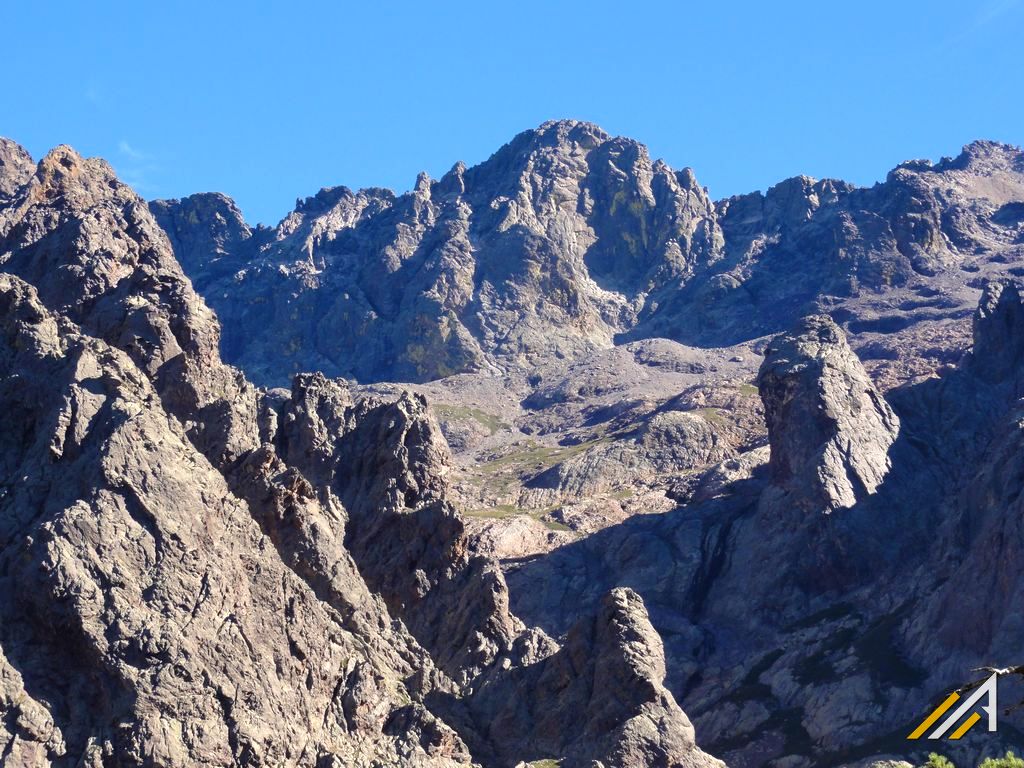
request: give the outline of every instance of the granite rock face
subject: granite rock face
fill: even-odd
[[[713,205],[690,171],[675,172],[650,158],[642,144],[609,136],[594,125],[567,121],[549,123],[520,135],[480,166],[468,169],[460,163],[438,181],[421,174],[413,191],[401,197],[380,189],[328,188],[305,200],[274,229],[247,238],[223,197],[209,195],[152,204],[155,215],[171,234],[180,259],[224,322],[224,356],[249,371],[258,383],[284,383],[283,371],[317,370],[367,381],[391,380],[424,381],[455,373],[528,367],[549,358],[610,346],[615,335],[633,327],[650,291],[715,259],[723,244]],[[236,268],[231,275],[219,265],[224,259]]]
[[[765,445],[767,435],[754,382],[765,342],[812,314],[827,314],[843,330],[879,393],[954,367],[971,346],[971,317],[985,283],[1014,276],[1024,252],[1024,156],[1018,148],[979,140],[951,159],[903,162],[880,183],[864,189],[833,179],[790,178],[764,191],[713,202],[689,169],[677,171],[649,157],[643,146],[585,123],[558,120],[524,132],[474,168],[459,164],[437,181],[422,175],[408,194],[332,187],[302,201],[275,227],[248,228],[228,199],[214,193],[149,204],[201,294],[224,322],[223,354],[258,384],[288,386],[294,373],[313,370],[370,384],[400,380],[427,398],[455,455],[450,479],[454,497],[470,514],[466,525],[487,550],[513,557],[547,550],[632,515],[663,512],[712,465]],[[700,418],[693,427],[668,451],[639,436],[669,409]],[[507,525],[522,531],[522,545],[509,540]]]
[[[980,376],[990,381],[1011,381],[1015,390],[1019,387],[1017,379],[1024,356],[1024,335],[1020,332],[1024,324],[1024,313],[1019,284],[1011,280],[989,282],[986,286],[973,320],[974,345],[972,358],[973,368]]]
[[[4,438],[4,587],[2,644],[5,658],[5,723],[27,722],[4,731],[5,755],[28,764],[122,764],[205,765],[313,763],[332,754],[354,765],[378,760],[443,765],[469,761],[459,737],[422,708],[412,713],[401,678],[412,673],[415,645],[383,626],[373,649],[278,558],[243,504],[163,407],[148,378],[121,352],[50,315],[29,285],[7,274],[0,281],[4,318],[4,401],[19,414]],[[403,714],[414,726],[389,738],[386,724]]]
[[[948,691],[976,681],[979,667],[1012,668],[1024,635],[1018,605],[1024,566],[1019,550],[1021,417],[1018,384],[1021,372],[1014,353],[1024,337],[1019,286],[1010,280],[987,286],[975,318],[974,349],[954,368],[881,397],[833,321],[814,315],[766,345],[760,380],[770,443],[715,466],[697,480],[680,506],[659,516],[638,516],[507,570],[514,611],[558,635],[600,602],[606,589],[626,583],[643,597],[655,629],[665,640],[668,688],[691,716],[708,749],[731,764],[806,766],[871,764],[873,755],[900,755],[919,765],[928,751],[903,738]],[[982,749],[1018,748],[1015,735],[986,736],[970,744],[948,745],[952,757],[967,764]],[[1001,682],[1003,696],[1019,696],[1021,687],[1010,677]],[[1001,716],[1015,727],[1020,715],[1010,709]]]
[[[479,721],[487,723],[492,743],[539,760],[558,755],[569,765],[669,765],[684,768],[715,768],[725,765],[694,747],[694,730],[664,685],[665,661],[661,640],[650,623],[643,600],[630,589],[615,589],[603,596],[596,616],[576,623],[569,631],[563,648],[539,663],[518,669],[510,676],[486,681],[471,702]],[[668,732],[658,723],[667,716],[684,724]],[[530,690],[534,696],[524,703],[513,694],[516,689]]]
[[[770,341],[757,380],[764,408],[771,449],[770,467],[773,484],[786,495],[786,503],[805,508],[826,511],[853,506],[857,501],[875,492],[892,466],[887,452],[899,434],[899,419],[875,387],[850,348],[841,329],[826,315],[806,317],[793,331]]]
[[[947,289],[945,275],[1003,260],[1023,245],[1024,156],[1018,148],[976,141],[954,159],[905,162],[874,188],[857,188],[840,181],[795,177],[762,192],[713,202],[690,169],[674,171],[633,140],[610,136],[592,124],[560,120],[522,133],[477,167],[458,164],[439,181],[420,175],[412,192],[399,196],[382,189],[327,188],[302,202],[273,229],[248,230],[229,199],[209,194],[150,204],[187,271],[225,325],[224,353],[261,384],[285,384],[292,373],[312,369],[365,381],[426,381],[464,372],[524,372],[557,358],[574,359],[626,339],[667,338],[698,347],[725,346],[785,330],[805,315],[825,311],[858,330],[902,331],[914,321],[945,324],[961,317],[977,300]],[[899,309],[871,298],[895,291],[906,292]],[[937,292],[915,293],[922,284],[943,287]]]
[[[16,144],[0,143],[0,399],[8,419],[0,438],[0,751],[11,765],[510,765],[556,759],[566,766],[698,766],[729,765],[834,766],[921,757],[900,735],[977,666],[1012,666],[1024,639],[1018,608],[1024,576],[1019,519],[1024,302],[1015,277],[1024,266],[1024,159],[1016,148],[978,141],[954,159],[905,163],[872,189],[798,177],[756,194],[713,203],[690,171],[674,172],[635,143],[584,123],[554,122],[520,135],[481,165],[419,180],[410,194],[329,188],[302,202],[276,228],[249,227],[230,199],[216,193],[145,204],[103,163],[60,146],[36,166]],[[1012,711],[994,746],[1013,746],[1023,724]]]
[[[35,164],[29,154],[21,146],[6,138],[0,138],[0,199],[9,198],[24,184],[30,179],[35,170]]]
[[[259,390],[220,359],[220,327],[176,262],[169,242],[147,207],[102,161],[83,159],[67,146],[55,149],[28,174],[19,166],[26,156],[4,145],[4,179],[12,179],[0,210],[0,396],[10,419],[0,438],[0,580],[0,741],[4,762],[28,765],[295,765],[326,766],[513,764],[523,756],[493,744],[472,714],[479,680],[499,682],[559,652],[559,644],[511,615],[504,576],[494,562],[470,553],[461,519],[445,496],[448,449],[422,398],[407,394],[394,401],[351,396],[346,386],[315,375],[296,378],[291,391]],[[641,709],[652,714],[654,743],[686,744],[686,754],[699,755],[687,717],[653,685],[609,721],[609,736],[592,754],[604,761],[639,742],[630,724]],[[512,686],[509,694],[521,701],[533,692]]]

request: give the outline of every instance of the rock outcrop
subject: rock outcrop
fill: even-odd
[[[258,228],[255,232],[246,224],[240,211],[231,199],[221,194],[208,193],[193,195],[183,200],[165,200],[152,202],[149,207],[157,222],[167,235],[182,267],[194,282],[204,284],[219,278],[229,278],[244,266],[243,253],[261,241],[262,230]]]
[[[563,648],[540,662],[484,683],[470,702],[478,721],[487,724],[489,739],[503,750],[538,760],[561,756],[568,765],[663,765],[684,768],[724,768],[724,764],[701,751],[694,743],[694,730],[663,683],[665,675],[664,653],[660,637],[651,625],[642,599],[630,589],[614,589],[604,596],[596,616],[577,623],[569,632]],[[515,690],[531,690],[532,696],[525,700],[515,695]],[[669,730],[662,725],[667,721],[677,724]]]
[[[464,683],[513,652],[514,642],[526,629],[508,610],[507,586],[499,569],[483,558],[472,557],[462,519],[445,497],[448,449],[422,398],[403,394],[395,403],[368,398],[354,402],[344,385],[317,375],[295,377],[291,398],[280,408],[273,440],[285,461],[337,496],[347,511],[343,540],[369,586],[408,627],[448,674]],[[527,644],[552,651],[555,643],[540,635]]]
[[[676,171],[650,158],[645,147],[586,123],[559,120],[522,133],[477,167],[458,164],[439,181],[421,175],[410,193],[330,187],[299,203],[274,229],[249,230],[228,198],[209,194],[151,204],[158,221],[167,229],[180,261],[225,324],[225,359],[242,366],[258,383],[284,385],[294,372],[316,370],[366,381],[426,381],[466,372],[522,373],[555,359],[574,359],[626,339],[664,337],[697,347],[724,346],[783,331],[804,315],[828,310],[859,330],[901,331],[910,339],[887,350],[903,360],[928,347],[908,329],[917,322],[949,324],[965,318],[977,295],[963,295],[950,277],[999,269],[1022,245],[1024,157],[1016,147],[975,141],[953,160],[905,162],[872,188],[858,188],[841,181],[796,177],[759,192],[713,202],[690,169]],[[894,291],[907,292],[898,303],[872,300]]]
[[[35,164],[28,153],[19,145],[8,139],[0,137],[0,201],[10,197],[30,179],[35,170]]]
[[[1024,574],[1020,550],[1021,424],[1016,353],[1024,334],[1018,285],[1005,281],[987,287],[975,321],[974,351],[956,368],[893,392],[892,407],[878,394],[834,322],[814,315],[766,345],[760,385],[770,437],[770,460],[760,447],[705,471],[678,508],[658,516],[631,518],[561,549],[509,568],[512,607],[527,619],[557,632],[599,604],[602,589],[628,583],[648,606],[653,627],[665,638],[668,688],[693,719],[706,748],[729,763],[803,766],[868,764],[886,752],[920,764],[926,755],[904,737],[948,691],[976,681],[979,667],[1013,668],[1024,634],[1017,604]],[[1017,712],[1001,712],[1001,736],[948,746],[957,761],[970,762],[981,749],[1016,748]],[[1018,695],[1020,689],[1011,678],[1000,682],[1006,695]],[[842,514],[807,514],[840,508]]]
[[[973,318],[973,338],[972,370],[989,382],[1008,382],[1016,393],[1020,391],[1019,375],[1024,359],[1024,305],[1019,284],[1012,280],[988,282]]]
[[[0,400],[12,416],[0,440],[0,722],[3,759],[30,765],[452,765],[473,763],[477,752],[512,765],[522,756],[479,737],[484,728],[470,715],[479,680],[499,682],[559,653],[559,644],[511,615],[504,577],[494,561],[472,555],[460,516],[446,498],[447,447],[422,398],[371,399],[318,375],[299,377],[290,392],[256,390],[240,372],[220,362],[220,326],[185,277],[147,206],[103,163],[60,146],[27,175],[5,160],[12,195],[0,208]],[[605,740],[589,753],[604,761],[642,741],[632,725],[636,707],[616,709]],[[642,736],[656,745],[693,738],[685,714],[651,696],[657,720]],[[508,692],[521,700],[533,693],[513,686]],[[258,236],[238,226],[237,238]]]
[[[887,452],[899,434],[899,419],[875,387],[857,358],[850,348],[841,329],[826,315],[806,317],[793,331],[771,340],[759,373],[758,386],[763,401],[771,449],[770,467],[773,484],[786,494],[786,503],[805,509],[827,511],[854,506],[857,501],[875,492],[892,466]]]
[[[5,677],[5,723],[25,723],[4,731],[5,755],[22,755],[26,765],[158,763],[164,765],[311,764],[332,758],[350,764],[409,760],[410,764],[443,765],[469,761],[459,737],[422,708],[411,705],[401,678],[413,674],[414,647],[380,620],[377,639],[352,633],[340,616],[276,558],[248,512],[213,466],[194,448],[180,424],[163,410],[157,392],[127,355],[52,315],[25,282],[6,274],[0,280],[3,336],[2,371],[4,401],[18,416],[3,438],[3,630],[0,639],[9,673]],[[407,720],[410,728],[388,736],[389,722]]]
[[[675,173],[662,162],[652,162],[643,146],[584,123],[563,120],[520,134],[482,165],[468,169],[460,163],[438,181],[421,174],[412,193],[396,196],[387,190],[328,188],[300,203],[273,231],[247,236],[225,200],[209,195],[152,204],[154,212],[172,235],[178,256],[227,327],[223,349],[228,360],[243,366],[259,383],[282,384],[293,371],[316,370],[363,380],[424,381],[460,372],[529,367],[557,355],[563,357],[610,345],[615,335],[631,328],[653,287],[696,269],[719,254],[722,242],[711,201],[690,170]],[[237,268],[231,274],[212,265],[221,259]]]
[[[713,203],[692,174],[651,160],[642,146],[584,123],[557,122],[523,133],[475,169],[459,164],[437,182],[421,175],[410,194],[329,188],[302,202],[276,228],[248,227],[230,199],[216,193],[145,204],[103,163],[60,146],[36,166],[16,144],[0,142],[0,399],[7,417],[0,454],[0,760],[24,765],[511,765],[550,758],[572,766],[722,765],[694,743],[732,763],[809,768],[914,752],[888,739],[978,665],[1010,666],[1021,644],[1021,368],[1024,363],[1024,305],[1014,276],[1024,255],[1024,155],[1008,146],[978,141],[953,160],[905,163],[872,189],[798,177],[756,194]],[[500,563],[473,525],[499,526],[530,541]],[[421,385],[365,387],[334,376],[421,381]],[[470,424],[454,457],[443,435],[457,419]],[[1021,716],[1009,712],[1001,739],[1014,747]]]

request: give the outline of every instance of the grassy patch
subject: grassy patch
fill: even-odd
[[[438,418],[444,421],[473,420],[482,425],[492,435],[504,429],[511,429],[511,425],[503,421],[497,416],[476,408],[442,403],[433,405],[432,408]]]
[[[610,441],[610,437],[600,437],[571,446],[547,445],[531,440],[517,442],[501,455],[468,468],[466,480],[481,491],[481,497],[510,502],[517,498],[524,482],[560,463],[583,453],[595,446]]]
[[[555,520],[538,517],[537,519],[546,526],[549,530],[563,532],[567,532],[573,530],[568,526]]]
[[[558,521],[543,517],[551,512],[551,508],[538,511],[529,511],[510,504],[501,504],[493,507],[479,508],[464,511],[465,515],[478,518],[489,519],[507,519],[521,515],[526,515],[543,524],[551,531],[571,531],[571,528]]]
[[[494,519],[505,519],[520,514],[519,508],[513,505],[504,504],[493,507],[467,510],[463,514],[474,517]]]
[[[480,464],[477,468],[484,473],[493,474],[508,469],[537,472],[548,468],[580,454],[597,445],[608,442],[608,438],[603,437],[569,446],[550,446],[537,443],[530,443],[493,460]]]
[[[561,764],[561,760],[553,759],[541,759],[543,760],[534,761],[527,764],[531,768],[560,768]]]
[[[698,408],[691,412],[703,418],[710,423],[718,425],[722,425],[726,423],[726,419],[718,409],[714,408]]]
[[[744,383],[739,386],[739,391],[742,395],[749,396],[759,396],[759,391],[758,387],[752,384]]]

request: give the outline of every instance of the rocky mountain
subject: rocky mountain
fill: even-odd
[[[1024,342],[1024,152],[978,141],[954,159],[905,163],[872,189],[799,177],[760,193],[714,202],[689,170],[674,172],[635,142],[565,120],[525,132],[474,169],[459,164],[437,182],[421,176],[412,193],[328,188],[305,200],[275,228],[248,226],[231,200],[215,193],[146,204],[103,163],[59,146],[37,164],[15,143],[0,140],[0,400],[8,417],[0,444],[0,763],[12,765],[327,766],[799,767],[861,765],[897,756],[920,762],[929,749],[904,737],[947,692],[972,680],[976,667],[1019,665],[1024,629],[1018,609],[1024,581],[1019,508]],[[1020,710],[1003,713],[998,736],[978,731],[942,747],[960,758],[1024,745]],[[1009,677],[1002,700],[1024,700]]]
[[[1006,145],[976,141],[953,160],[905,162],[875,187],[860,189],[839,181],[793,178],[761,192],[713,202],[690,169],[674,171],[633,140],[611,137],[594,125],[561,120],[521,134],[477,167],[457,165],[437,182],[421,173],[412,192],[399,196],[382,189],[327,188],[301,202],[275,229],[249,228],[230,199],[212,193],[150,204],[188,274],[225,325],[224,354],[261,384],[284,384],[292,372],[314,370],[358,380],[422,382],[468,371],[527,372],[556,358],[573,358],[624,340],[659,337],[698,347],[724,347],[783,330],[805,314],[825,310],[857,333],[966,317],[977,298],[959,295],[946,272],[976,274],[1020,256],[1024,185],[1024,153]]]
[[[445,443],[422,401],[408,397],[395,403],[356,399],[321,376],[297,378],[291,392],[258,390],[219,358],[219,325],[184,275],[146,204],[116,178],[108,165],[59,146],[27,174],[23,152],[5,143],[4,185],[13,191],[0,210],[0,389],[9,419],[0,441],[0,577],[4,582],[0,604],[0,740],[4,765],[301,765],[332,766],[514,764],[523,759],[561,757],[584,764],[628,760],[699,766],[718,764],[695,747],[692,726],[661,684],[665,662],[638,597],[618,592],[573,635],[573,656],[600,659],[603,667],[566,665],[560,644],[509,614],[506,581],[492,562],[470,553],[461,520],[444,496]],[[489,732],[489,686],[504,688],[503,706],[522,702],[508,740]],[[550,668],[569,689],[535,709],[534,692],[514,680]],[[593,685],[594,678],[614,671],[630,697]],[[551,735],[547,717],[564,726]]]
[[[842,328],[873,381],[882,392],[954,365],[971,344],[970,319],[986,281],[1017,275],[1024,247],[1024,152],[1006,145],[976,141],[955,158],[904,163],[871,189],[832,180],[790,179],[762,192],[714,202],[689,169],[674,171],[633,140],[611,137],[592,124],[560,120],[523,133],[475,168],[458,164],[439,181],[420,176],[412,193],[397,196],[387,190],[327,188],[299,204],[276,228],[249,228],[230,199],[212,193],[149,204],[194,284],[223,321],[222,352],[258,384],[277,387],[302,370],[355,379],[380,396],[397,397],[399,390],[381,383],[399,380],[427,397],[455,454],[452,490],[486,549],[507,557],[539,552],[639,512],[666,512],[708,466],[766,443],[764,416],[753,380],[767,340],[810,314],[828,315]],[[700,435],[700,449],[680,448],[676,430]]]
[[[638,515],[539,557],[507,564],[513,610],[558,636],[578,614],[590,612],[609,585],[626,585],[642,596],[666,648],[669,688],[688,712],[707,747],[730,765],[849,765],[883,753],[924,756],[905,736],[951,689],[976,679],[978,667],[1011,665],[1022,640],[1017,608],[1021,574],[1016,508],[1021,476],[1012,477],[1019,418],[1019,369],[993,378],[991,365],[1001,366],[1001,353],[992,350],[994,336],[1015,348],[1021,337],[1019,288],[1012,284],[994,284],[977,313],[975,350],[958,368],[881,397],[834,323],[817,315],[770,342],[758,379],[769,427],[769,450],[755,449],[708,470],[692,487],[687,503],[659,515]],[[999,737],[941,746],[970,764],[979,753],[1017,742],[1018,714],[1007,707]],[[1020,686],[1006,680],[1001,694],[1017,702]]]

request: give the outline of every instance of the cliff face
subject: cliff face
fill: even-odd
[[[27,765],[468,765],[478,752],[495,765],[511,765],[523,757],[509,746],[496,747],[471,714],[475,682],[484,675],[496,682],[559,651],[559,644],[510,615],[504,578],[493,562],[470,555],[459,516],[446,499],[447,446],[421,400],[408,395],[395,403],[348,396],[347,389],[318,376],[297,378],[290,393],[260,391],[219,358],[220,326],[182,271],[146,204],[117,180],[108,165],[60,146],[26,174],[23,153],[4,145],[5,198],[0,213],[0,394],[11,419],[0,440],[0,570],[4,586],[0,609],[2,740],[4,761]],[[650,710],[658,728],[644,742],[672,761],[701,756],[683,712],[652,687],[633,704]],[[590,753],[598,760],[630,747],[635,738],[627,728]],[[625,724],[635,715],[634,706],[618,710],[607,725]],[[510,695],[529,698],[532,692],[511,686]]]
[[[982,665],[1009,666],[1024,641],[1017,609],[1024,572],[1019,543],[1022,290],[1015,281],[1024,251],[1024,162],[1018,149],[978,142],[953,161],[905,163],[872,189],[797,178],[760,193],[713,204],[691,174],[651,162],[642,146],[581,123],[556,122],[519,136],[475,169],[460,166],[406,195],[332,188],[304,201],[275,229],[248,227],[231,200],[218,194],[145,204],[106,165],[59,146],[37,165],[14,143],[0,142],[0,403],[7,418],[0,449],[0,754],[11,765],[506,765],[552,759],[568,766],[721,766],[694,742],[734,765],[843,766],[881,753],[914,753],[902,737],[934,700]],[[1000,745],[1014,747],[1020,713],[1007,713]],[[418,384],[364,386],[336,377],[413,380]]]
[[[826,316],[808,316],[791,332],[770,341],[758,377],[771,447],[770,467],[775,488],[784,496],[776,504],[817,510],[850,507],[878,489],[892,465],[887,452],[899,433],[899,420],[873,384],[861,364],[850,349],[841,330]]]
[[[803,315],[824,310],[858,330],[899,330],[911,317],[931,321],[956,319],[971,308],[975,297],[917,295],[918,285],[941,285],[948,270],[983,271],[1019,248],[1024,190],[1024,157],[1018,149],[988,142],[971,143],[956,160],[906,162],[875,187],[860,189],[836,180],[789,179],[768,190],[713,203],[691,170],[674,171],[633,140],[610,137],[594,125],[562,120],[522,133],[473,169],[458,164],[439,181],[420,176],[413,191],[397,197],[388,190],[328,188],[301,202],[275,229],[248,230],[231,201],[220,195],[198,195],[179,201],[158,201],[150,205],[186,270],[225,324],[224,354],[261,383],[283,384],[292,373],[312,369],[365,381],[427,381],[466,371],[522,372],[555,358],[575,358],[623,339],[662,337],[697,346],[725,346],[784,330]],[[894,289],[904,290],[903,314],[884,312],[870,298]]]
[[[467,169],[460,163],[438,181],[421,174],[413,191],[398,197],[385,190],[326,189],[302,202],[272,231],[248,233],[227,200],[214,194],[152,204],[153,210],[201,293],[209,298],[227,328],[224,347],[227,358],[252,372],[259,383],[281,383],[292,371],[313,370],[360,379],[424,381],[459,372],[527,367],[545,359],[610,345],[615,335],[633,327],[651,291],[716,259],[723,244],[711,202],[690,171],[678,172],[651,161],[644,147],[584,123],[558,122],[521,134],[482,165]],[[260,331],[247,330],[259,316]]]
[[[713,467],[694,480],[685,504],[661,515],[633,517],[541,557],[511,565],[508,573],[513,610],[556,634],[600,603],[603,590],[626,583],[644,599],[655,629],[666,639],[667,685],[691,716],[708,749],[731,764],[847,765],[884,752],[923,760],[922,749],[905,739],[932,703],[953,688],[975,682],[981,667],[1011,668],[1023,638],[1018,606],[1024,564],[1019,551],[1020,448],[1021,436],[1019,344],[1024,336],[1019,285],[1005,281],[988,286],[975,314],[973,350],[958,367],[881,396],[839,329],[829,318],[810,316],[767,344],[759,378],[769,443]],[[980,750],[1015,746],[1018,711],[1003,712],[1007,733],[943,746],[966,763]],[[1007,696],[1020,691],[1010,677],[1001,683]]]

